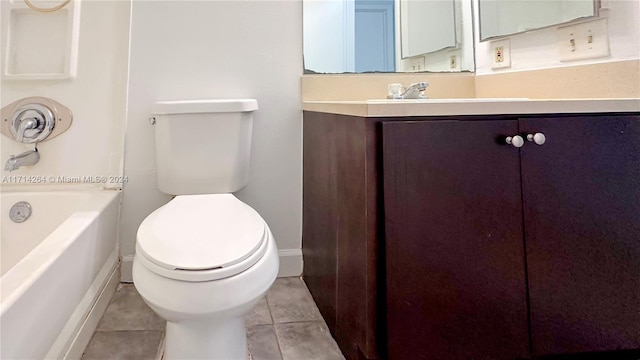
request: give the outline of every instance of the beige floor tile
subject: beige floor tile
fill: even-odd
[[[260,301],[245,318],[248,346],[254,360],[340,360],[344,358],[330,334],[313,300],[301,278],[278,278],[265,298]],[[122,284],[118,289],[83,356],[82,360],[99,359],[121,360],[136,359],[156,359],[166,323],[154,313],[144,302],[132,284]]]
[[[273,324],[266,298],[267,297],[263,297],[258,303],[245,317],[245,324],[247,327],[252,326],[268,324]]]
[[[296,277],[289,277],[287,278],[278,278],[270,289],[267,294],[267,300],[274,323],[280,323],[306,321],[321,320],[321,316],[310,294],[301,279]]]
[[[96,360],[100,359],[117,360],[153,360],[156,358],[158,347],[162,338],[162,331],[97,331],[93,336],[82,357],[82,360]]]
[[[165,321],[153,312],[142,299],[136,290],[133,284],[123,284],[120,285],[99,324],[97,330],[102,331],[129,330],[155,330],[162,331],[165,327]]]
[[[249,351],[252,353],[252,360],[282,360],[281,354],[273,325],[260,325],[247,328],[247,335]]]
[[[344,360],[344,357],[338,347],[325,324],[319,320],[312,322],[305,322],[278,324],[274,325],[281,351],[284,360]]]

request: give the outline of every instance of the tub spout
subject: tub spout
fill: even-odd
[[[4,170],[7,171],[11,171],[16,170],[22,166],[28,166],[36,164],[39,160],[40,156],[37,149],[22,153],[18,155],[11,155],[7,161]]]

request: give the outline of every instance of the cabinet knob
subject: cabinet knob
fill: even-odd
[[[545,143],[546,139],[545,135],[542,133],[536,133],[534,134],[529,134],[527,135],[527,139],[528,141],[532,141],[536,144],[538,145],[542,145]]]
[[[521,136],[517,135],[510,137],[512,136],[506,137],[505,142],[508,144],[512,145],[517,148],[519,148],[523,146],[524,144],[524,140]]]

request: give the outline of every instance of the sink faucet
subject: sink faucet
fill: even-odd
[[[18,155],[10,155],[10,156],[5,165],[4,170],[9,171],[16,170],[22,166],[28,166],[36,164],[39,160],[40,156],[36,148],[36,150],[27,151]]]
[[[404,92],[400,94],[389,95],[388,98],[395,99],[424,99],[428,98],[422,92],[430,85],[426,82],[419,82],[414,84],[413,84],[404,90]]]
[[[404,99],[413,99],[426,98],[426,96],[422,93],[429,85],[428,83],[424,82],[420,82],[412,85],[405,90],[403,94],[399,95]]]

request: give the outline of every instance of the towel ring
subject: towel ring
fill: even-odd
[[[61,9],[71,2],[71,0],[65,0],[60,4],[51,8],[43,8],[35,6],[30,0],[23,0],[28,7],[35,11],[42,12],[53,12]]]

